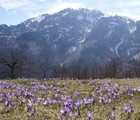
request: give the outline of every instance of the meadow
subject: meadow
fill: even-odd
[[[21,79],[14,80],[0,80],[0,120],[140,120],[140,79],[119,79],[87,80],[43,80]]]

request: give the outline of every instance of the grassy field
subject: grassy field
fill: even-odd
[[[0,120],[140,120],[140,79],[117,79],[89,80],[56,80],[52,81],[42,80],[38,80],[18,79],[16,80],[1,80],[0,83]]]

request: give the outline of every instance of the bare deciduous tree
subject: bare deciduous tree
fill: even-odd
[[[2,67],[3,65],[2,69],[4,70],[1,70],[5,72],[8,73],[4,75],[11,77],[9,78],[13,79],[20,76],[21,75],[22,67],[26,61],[26,57],[24,55],[22,50],[18,49],[11,49],[10,51],[6,52],[1,52],[0,57],[0,63]]]

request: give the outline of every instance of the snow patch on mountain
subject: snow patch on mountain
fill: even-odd
[[[121,45],[124,41],[123,38],[122,38],[120,42],[116,45],[115,50],[117,56],[120,57],[119,52],[118,54],[118,50]]]
[[[131,52],[130,54],[130,50],[127,50],[127,56],[130,56]]]
[[[29,22],[24,22],[24,26],[25,24],[26,28],[30,28],[29,27],[31,23]]]
[[[63,37],[63,34],[59,34],[58,39],[57,37],[54,41],[53,39],[53,42],[57,42],[59,40]]]
[[[42,21],[44,18],[45,20],[45,16],[42,15],[31,19],[32,24],[34,22],[38,22],[38,23]]]
[[[79,20],[82,20],[84,17],[82,15],[78,15],[76,18]]]
[[[93,27],[85,27],[85,32],[87,33],[91,32],[92,28]]]
[[[72,47],[70,51],[71,52],[75,52],[77,48],[76,47]]]
[[[46,29],[47,29],[51,27],[53,27],[53,25],[47,25],[43,27]]]
[[[140,52],[132,57],[135,59],[136,60],[140,60]]]
[[[62,18],[63,17],[69,14],[69,12],[66,12],[62,14]]]
[[[93,18],[89,16],[88,15],[86,19],[91,22],[92,22],[97,19],[93,19]]]
[[[119,23],[115,22],[110,22],[111,25],[115,25],[115,26],[119,25]]]
[[[109,38],[110,36],[113,32],[113,30],[110,30],[105,37],[105,38]]]
[[[113,48],[109,48],[111,52],[114,52]]]
[[[82,40],[77,43],[80,44],[84,42],[86,38],[82,39]]]
[[[134,33],[135,29],[136,31],[136,26],[131,26],[133,27],[129,27],[130,34]]]

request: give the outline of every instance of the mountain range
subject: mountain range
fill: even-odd
[[[26,46],[26,53],[41,59],[45,56],[50,56],[52,63],[57,64],[68,64],[74,61],[79,61],[89,66],[91,63],[96,61],[101,62],[105,62],[111,58],[118,57],[122,59],[130,59],[140,54],[140,21],[136,21],[126,17],[118,16],[111,16],[107,15],[100,11],[94,10],[84,9],[82,8],[77,10],[71,9],[66,9],[52,15],[46,14],[41,15],[37,17],[29,19],[19,24],[15,25],[8,26],[4,24],[0,26],[0,49],[2,50],[24,46]]]

